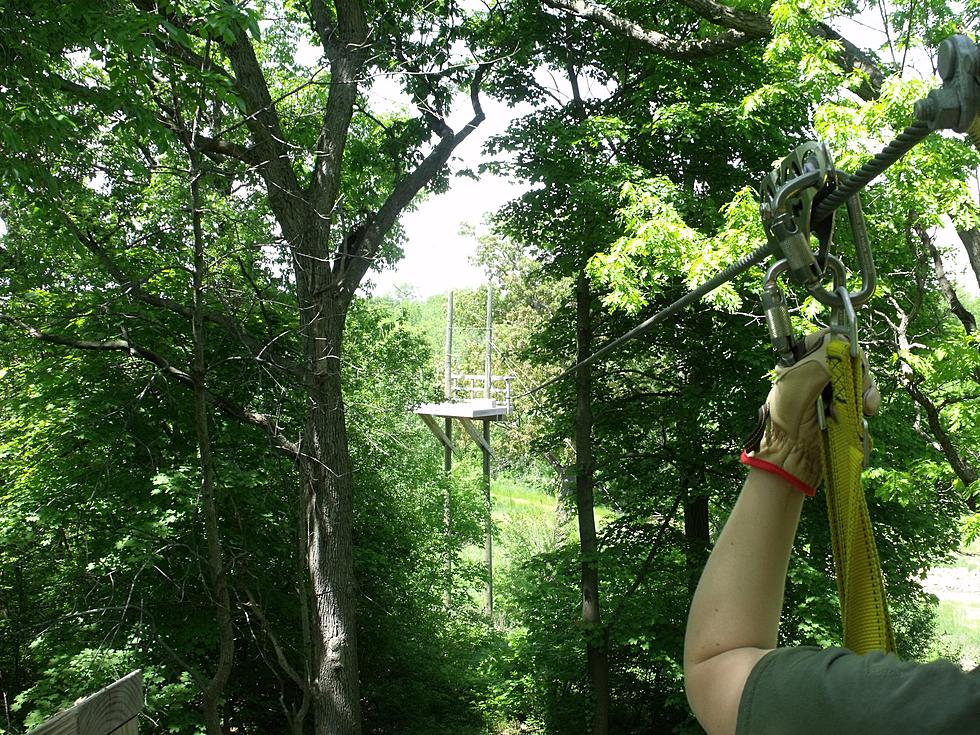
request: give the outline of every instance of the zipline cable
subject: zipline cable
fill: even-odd
[[[773,244],[766,244],[742,258],[700,286],[686,294],[626,333],[610,342],[585,359],[556,376],[524,393],[514,396],[515,399],[528,396],[565,378],[579,369],[596,361],[623,343],[646,332],[654,326],[693,302],[699,300],[725,283],[777,252],[778,248]]]
[[[579,368],[592,364],[625,342],[644,333],[688,305],[699,300],[722,285],[771,256],[780,253],[778,243],[767,243],[717,274],[705,283],[681,297],[653,316],[607,344],[585,359],[571,366],[558,375],[521,394],[515,395],[513,399],[524,398],[556,383],[576,372]],[[814,221],[819,221],[831,215],[849,199],[855,195],[926,137],[932,130],[926,122],[916,120],[910,125],[870,161],[862,166],[859,170],[843,179],[833,191],[814,205]]]
[[[928,123],[918,120],[911,124],[870,161],[862,166],[857,172],[848,176],[830,193],[814,204],[813,221],[818,222],[830,215],[845,202],[864,188],[874,179],[897,161],[932,132]]]

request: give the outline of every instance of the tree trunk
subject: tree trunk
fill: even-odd
[[[687,562],[688,585],[689,591],[692,597],[700,578],[701,573],[706,562],[710,543],[709,510],[708,496],[696,493],[700,490],[692,481],[693,477],[689,475],[681,479],[685,484],[684,515],[684,527]]]
[[[206,394],[205,380],[206,372],[204,320],[205,246],[201,212],[200,181],[201,171],[199,154],[190,148],[191,174],[190,185],[194,250],[192,333],[193,337],[193,358],[191,374],[194,400],[194,424],[199,453],[201,503],[205,522],[207,553],[206,558],[211,597],[214,601],[219,638],[219,653],[212,678],[202,686],[203,711],[208,735],[221,735],[223,731],[219,704],[232,670],[235,650],[235,640],[231,614],[231,601],[223,559],[216,501],[214,465],[209,433],[209,405]]]
[[[591,366],[583,366],[576,373],[577,406],[575,428],[576,460],[576,502],[581,548],[581,570],[582,610],[586,642],[587,664],[594,705],[592,728],[593,735],[608,735],[610,699],[609,686],[609,669],[606,645],[606,633],[601,624],[597,539],[594,512],[594,466],[592,445]],[[577,359],[580,362],[590,355],[592,341],[591,294],[589,283],[584,271],[579,271],[576,288],[576,327]]]
[[[980,231],[975,229],[963,230],[958,229],[957,232],[963,244],[973,271],[979,285],[980,283]]]
[[[344,309],[323,299],[315,307],[303,309],[304,313],[316,315],[304,324],[305,345],[309,371],[307,377],[308,410],[299,463],[307,509],[309,540],[307,554],[315,623],[313,627],[314,659],[313,693],[316,735],[360,735],[360,702],[356,645],[355,590],[353,564],[353,487],[341,387],[341,342],[346,314]]]

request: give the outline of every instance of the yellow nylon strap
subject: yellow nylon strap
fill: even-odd
[[[880,565],[861,479],[864,458],[863,439],[863,386],[861,357],[851,357],[848,341],[833,340],[828,344],[827,353],[833,391],[833,408],[823,435],[823,461],[825,486],[842,620],[844,646],[860,654],[876,650],[894,652],[895,648],[885,595]]]

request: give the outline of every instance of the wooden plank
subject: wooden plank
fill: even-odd
[[[28,735],[77,735],[77,712],[74,707],[59,713],[50,718],[33,730],[28,733]]]
[[[112,732],[111,735],[138,735],[138,718],[133,718],[131,720]]]
[[[143,671],[134,671],[113,684],[85,699],[78,706],[78,735],[106,735],[136,717],[143,708]]]
[[[114,730],[134,719],[144,706],[142,676],[141,671],[137,670],[129,674],[118,681],[84,700],[76,706],[79,710],[78,719],[78,735],[108,735]]]
[[[448,449],[459,456],[461,456],[461,452],[455,446],[451,440],[443,430],[436,422],[431,415],[425,414],[419,414],[419,416],[441,443]]]
[[[469,418],[460,418],[459,421],[472,439],[488,453],[490,457],[496,458],[488,442],[484,438],[481,431],[477,428]]]
[[[77,702],[74,706],[63,712],[56,715],[31,732],[30,735],[111,735],[124,726],[130,728],[122,730],[121,735],[130,735],[136,732],[136,717],[143,707],[143,688],[141,671],[136,670],[116,682]]]

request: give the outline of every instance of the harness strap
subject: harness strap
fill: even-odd
[[[825,486],[842,620],[844,646],[860,654],[876,650],[894,652],[895,648],[891,624],[888,614],[881,569],[861,480],[864,461],[863,382],[861,356],[851,356],[848,343],[842,340],[831,340],[826,348],[833,395],[831,416],[823,433],[823,461]]]

